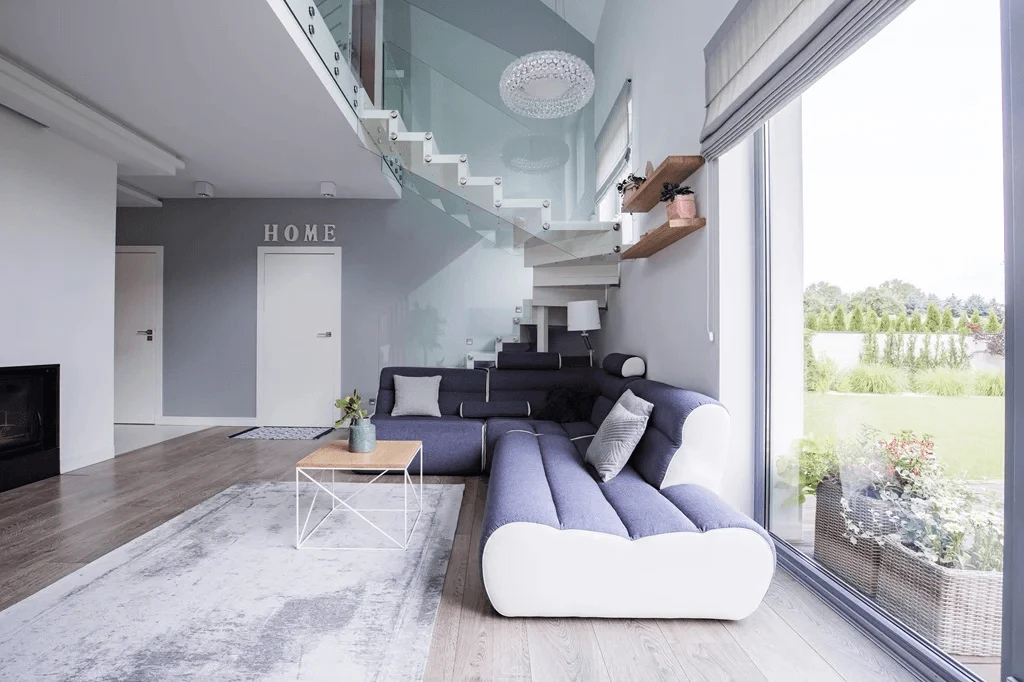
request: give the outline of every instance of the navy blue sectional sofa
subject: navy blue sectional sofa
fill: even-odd
[[[775,569],[774,547],[766,531],[719,498],[728,442],[729,412],[708,396],[628,374],[643,372],[643,362],[617,353],[606,357],[602,368],[562,368],[557,354],[500,354],[496,367],[488,370],[392,367],[382,371],[375,421],[378,439],[423,440],[425,473],[463,475],[490,473],[480,552],[484,584],[494,609],[506,616],[553,616],[741,619],[758,607],[768,588]],[[622,473],[602,484],[582,459],[590,441],[618,398],[627,390],[655,405],[646,431]],[[492,417],[475,419],[459,417],[463,404],[526,402],[536,414],[554,388],[592,394],[594,403],[588,419],[563,423],[526,418]],[[441,376],[439,401],[442,417],[393,417],[394,376]]]

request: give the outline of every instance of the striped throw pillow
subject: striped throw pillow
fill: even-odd
[[[602,482],[607,482],[616,476],[625,466],[644,433],[654,405],[638,397],[627,389],[618,400],[602,423],[586,452],[585,461],[593,466]]]

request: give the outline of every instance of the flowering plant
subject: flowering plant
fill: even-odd
[[[845,457],[840,458],[844,490],[871,497],[883,502],[865,508],[844,494],[841,501],[848,537],[853,544],[862,539],[883,543],[886,536],[895,532],[900,542],[932,562],[944,567],[988,571],[1001,570],[1003,541],[1002,521],[994,500],[970,488],[964,480],[946,477],[934,453],[934,443],[928,436],[918,437],[910,432],[904,432],[889,439],[876,438],[878,433],[866,428],[856,446],[847,444]]]

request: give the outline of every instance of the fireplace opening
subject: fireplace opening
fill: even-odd
[[[59,474],[60,469],[59,450],[59,365],[24,367],[0,367],[0,492]]]

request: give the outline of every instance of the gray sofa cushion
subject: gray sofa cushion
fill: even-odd
[[[612,408],[598,430],[586,452],[585,460],[596,470],[601,481],[607,482],[616,476],[625,466],[644,434],[654,405],[636,396],[628,388]]]
[[[646,372],[646,365],[643,359],[637,356],[618,353],[611,353],[604,357],[602,364],[604,371],[614,376],[626,378],[635,377],[642,377]]]
[[[483,419],[496,417],[515,418],[528,418],[531,414],[531,404],[527,401],[494,401],[490,402],[476,401],[466,401],[460,405],[459,417]]]
[[[441,413],[438,400],[441,376],[413,377],[397,375],[394,377],[395,389],[395,405],[391,412],[392,416],[419,416],[440,417]]]
[[[419,367],[394,366],[382,368],[381,372],[376,407],[376,414],[390,414],[395,404],[394,376],[398,375],[415,377],[430,376],[441,376],[439,399],[439,406],[442,415],[458,415],[460,404],[465,401],[485,401],[487,388],[487,371],[459,368]]]

